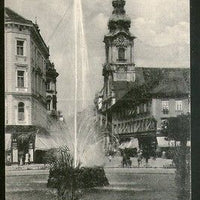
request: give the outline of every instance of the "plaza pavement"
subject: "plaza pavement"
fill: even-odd
[[[105,172],[110,184],[109,186],[95,188],[84,193],[82,200],[108,200],[112,199],[119,200],[130,200],[134,199],[141,200],[177,200],[176,196],[175,177],[175,168],[168,168],[171,164],[172,160],[163,159],[159,158],[155,160],[150,159],[147,168],[144,162],[140,168],[137,167],[137,161],[134,157],[132,160],[132,168],[122,168],[121,163],[122,157],[113,157],[110,163],[109,158],[105,158],[105,167],[104,165]],[[7,166],[5,171],[6,177],[6,200],[23,200],[27,199],[32,200],[53,200],[57,199],[56,190],[47,187],[47,183],[49,172],[48,166],[46,166],[43,164],[32,164],[30,165],[19,166],[17,165]]]
[[[167,159],[157,158],[156,160],[152,159],[150,159],[147,166],[146,165],[145,161],[144,160],[139,168],[138,169],[137,158],[132,158],[132,164],[131,168],[126,168],[128,167],[123,168],[121,163],[122,159],[121,157],[113,157],[110,162],[106,156],[104,163],[104,167],[107,172],[113,171],[120,172],[129,173],[131,172],[144,174],[149,173],[159,173],[163,174],[170,173],[174,173],[175,169],[172,165],[172,160]],[[49,167],[48,165],[40,164],[30,164],[32,165],[28,165],[18,166],[19,165],[6,166],[5,173],[6,176],[25,175],[44,174],[48,174],[49,172]]]
[[[171,159],[155,158],[157,159],[150,158],[147,165],[146,164],[144,158],[140,166],[140,168],[170,168],[174,168],[173,164]],[[118,168],[122,167],[122,157],[118,156],[115,156],[114,158],[113,156],[110,162],[108,158],[105,158],[105,167]],[[137,158],[133,157],[135,158],[131,158],[132,163],[131,167],[134,168],[138,168]]]
[[[110,184],[109,186],[95,188],[85,192],[82,200],[108,200],[112,199],[119,200],[130,200],[134,199],[139,200],[176,200],[176,191],[174,179],[175,177],[175,169],[161,168],[143,168],[145,167],[137,168],[105,167],[105,172]],[[27,199],[32,200],[53,200],[57,199],[56,195],[56,191],[50,188],[47,188],[48,170],[34,169],[30,170],[8,170],[6,173],[6,200],[23,200]]]

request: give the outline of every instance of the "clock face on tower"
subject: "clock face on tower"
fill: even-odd
[[[124,37],[122,36],[120,36],[118,40],[119,42],[123,43],[124,41]]]
[[[113,42],[113,44],[117,47],[127,47],[129,45],[129,41],[127,40],[125,36],[121,35],[117,37]]]

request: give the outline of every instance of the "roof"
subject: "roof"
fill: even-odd
[[[134,83],[133,82],[121,81],[115,81],[114,83],[113,81],[112,90],[116,91],[115,92],[115,96],[116,100],[118,100],[122,98],[126,93],[128,93],[133,86]]]
[[[188,94],[190,90],[190,69],[188,68],[136,68],[136,75],[136,79],[142,79],[142,75],[143,76],[143,80],[144,81],[140,80],[140,84],[144,84],[148,85],[149,92],[152,94],[160,95],[160,94],[172,96],[175,95]],[[141,77],[137,77],[138,75]]]
[[[130,99],[130,101],[136,100],[137,102],[138,97],[143,98],[148,98],[153,96],[156,97],[175,97],[188,95],[190,91],[190,72],[189,68],[152,68],[136,67],[135,69],[136,77],[136,81],[134,82],[118,81],[113,83],[113,89],[116,95],[116,101],[120,100],[120,102],[126,102],[126,105]],[[116,106],[117,102],[115,105]]]
[[[28,24],[32,25],[32,21],[26,19],[9,8],[5,7],[4,12],[5,22],[17,22],[19,23]]]
[[[21,25],[27,25],[32,27],[31,31],[33,31],[33,32],[36,36],[38,38],[39,42],[38,44],[41,45],[41,46],[44,50],[46,56],[49,56],[49,49],[46,44],[40,33],[40,30],[37,24],[35,24],[30,20],[28,20],[20,15],[14,11],[7,7],[5,7],[4,10],[5,23],[11,22],[21,24],[19,25],[23,24]]]
[[[185,80],[184,79],[183,74],[176,71],[174,72],[169,72],[168,75],[163,78],[156,87],[152,89],[151,93],[153,94],[162,95],[169,94],[167,95],[172,96],[184,94],[188,94],[189,92],[189,88]]]

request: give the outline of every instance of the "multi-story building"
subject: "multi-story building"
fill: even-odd
[[[46,92],[47,102],[47,109],[50,115],[56,117],[58,116],[57,109],[57,96],[56,83],[56,79],[58,75],[54,66],[54,63],[51,63],[50,60],[47,64],[46,79]]]
[[[135,37],[129,32],[131,21],[124,11],[125,0],[113,0],[113,4],[114,10],[108,24],[109,32],[104,38],[105,48],[106,62],[103,67],[104,86],[95,102],[99,113],[101,113],[100,122],[106,128],[105,135],[105,145],[109,147],[117,137],[120,143],[131,138],[137,138],[139,142],[139,145],[142,149],[142,144],[147,144],[151,145],[157,143],[156,138],[160,132],[161,122],[167,118],[176,116],[182,113],[186,113],[190,111],[189,86],[189,69],[165,68],[154,68],[136,67],[134,63],[134,41]]]
[[[47,129],[47,110],[56,110],[56,84],[53,89],[53,107],[47,103],[48,94],[49,90],[45,90],[50,81],[54,83],[56,82],[56,78],[58,75],[54,67],[49,60],[49,49],[41,36],[38,25],[14,12],[14,11],[8,8],[5,8],[5,105],[6,138],[10,138],[12,140],[10,149],[11,158],[11,162],[16,163],[28,152],[30,155],[30,161],[34,162],[35,135],[40,127]]]

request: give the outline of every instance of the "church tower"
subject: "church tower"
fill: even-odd
[[[117,99],[119,98],[118,91],[121,87],[121,94],[127,91],[130,85],[134,83],[135,79],[135,69],[133,49],[134,45],[134,41],[135,37],[130,33],[129,29],[131,24],[131,20],[126,14],[126,12],[124,8],[125,4],[125,0],[113,0],[112,3],[114,9],[108,23],[109,34],[105,35],[104,38],[106,59],[105,63],[103,67],[104,85],[104,99],[109,99],[110,96],[112,100],[110,103],[106,103],[107,105],[110,104],[107,108],[114,104]]]

